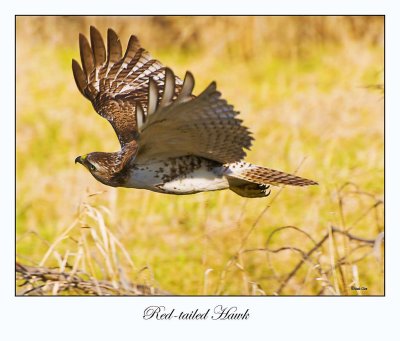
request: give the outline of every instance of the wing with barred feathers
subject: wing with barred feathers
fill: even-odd
[[[138,144],[139,148],[134,163],[145,163],[153,159],[161,160],[170,157],[176,157],[188,155],[194,155],[225,163],[239,161],[246,155],[245,148],[249,149],[253,140],[247,128],[242,125],[242,121],[235,117],[239,114],[221,97],[221,93],[216,90],[216,82],[211,83],[198,97],[193,96],[194,79],[190,72],[187,72],[182,86],[180,90],[176,91],[175,77],[172,71],[166,67],[164,87],[161,91],[156,81],[150,80],[147,108],[147,113],[143,114],[144,110],[138,105],[137,113],[139,132]],[[160,100],[158,93],[163,94]],[[175,92],[179,95],[174,97]]]
[[[150,54],[141,47],[136,36],[131,36],[125,53],[123,56],[120,40],[115,32],[109,28],[107,35],[107,50],[101,35],[96,28],[90,26],[90,43],[81,33],[79,40],[82,67],[73,59],[72,64],[73,73],[78,88],[83,95],[91,101],[96,111],[110,122],[116,133],[122,148],[134,140],[138,140],[139,148],[135,162],[145,162],[151,159],[163,159],[188,155],[196,155],[224,163],[239,161],[246,155],[244,148],[250,148],[252,139],[246,127],[242,126],[242,121],[236,118],[237,112],[222,98],[214,82],[201,94],[197,97],[192,94],[194,79],[190,72],[186,74],[184,82],[173,74],[171,70],[165,67],[158,61],[151,58]]]
[[[140,105],[142,111],[146,115],[149,90],[149,80],[153,79],[159,89],[164,85],[165,68],[159,61],[152,59],[149,53],[141,47],[138,40],[135,36],[131,36],[125,54],[123,55],[120,41],[116,33],[108,28],[107,37],[107,51],[102,37],[97,28],[90,26],[90,43],[81,33],[79,37],[80,52],[82,68],[76,60],[72,61],[73,74],[78,88],[83,95],[92,102],[94,108],[100,115],[108,120],[114,129],[122,147],[138,137],[137,116],[137,105]],[[182,82],[179,78],[175,76],[174,83],[175,98],[181,88]],[[161,92],[158,96],[161,100]]]

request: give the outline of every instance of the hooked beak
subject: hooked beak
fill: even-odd
[[[75,160],[75,164],[78,163],[83,164],[83,160],[81,156],[78,156]]]

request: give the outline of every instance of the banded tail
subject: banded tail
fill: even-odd
[[[228,165],[224,173],[228,180],[230,189],[240,196],[253,198],[258,197],[264,197],[270,195],[270,185],[276,186],[283,185],[301,186],[318,185],[317,182],[291,174],[255,165],[245,162],[236,162]]]

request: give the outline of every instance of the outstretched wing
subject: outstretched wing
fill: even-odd
[[[122,57],[122,49],[120,41],[116,33],[108,28],[107,37],[107,51],[102,37],[96,28],[90,26],[90,44],[84,35],[80,34],[79,40],[82,68],[76,60],[72,61],[73,74],[78,88],[82,94],[92,102],[94,108],[100,115],[108,120],[114,129],[122,147],[138,137],[137,127],[136,108],[139,103],[145,112],[147,108],[149,89],[149,78],[154,79],[158,87],[164,86],[165,69],[159,61],[152,59],[149,53],[140,47],[139,41],[135,36],[131,36],[125,53]],[[182,82],[177,76],[174,80],[176,94],[181,87]]]
[[[162,159],[190,155],[200,156],[223,163],[228,163],[241,160],[246,154],[244,148],[249,149],[253,140],[247,128],[242,125],[242,121],[235,117],[239,114],[221,97],[221,93],[216,90],[216,83],[214,82],[197,97],[193,96],[194,79],[190,72],[186,73],[183,85],[179,91],[178,96],[173,95],[177,92],[174,73],[168,67],[165,72],[165,80],[162,91],[156,81],[150,80],[147,109],[146,113],[138,104],[137,113],[137,124],[139,128],[138,151],[135,162],[141,164],[153,159]],[[161,91],[163,95],[160,100],[158,95]]]

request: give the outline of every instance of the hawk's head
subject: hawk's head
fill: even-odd
[[[117,187],[122,185],[121,180],[123,164],[123,156],[119,153],[94,152],[85,155],[79,156],[75,159],[75,163],[79,163],[86,167],[95,178],[99,181],[106,185],[111,186]]]
[[[101,152],[93,152],[85,155],[79,156],[75,159],[75,163],[79,163],[86,167],[97,180],[106,185],[116,187],[120,187],[125,185],[126,179],[129,174],[130,166],[129,168],[130,163],[135,157],[138,147],[137,142],[134,140],[127,144],[118,152],[111,153]]]

